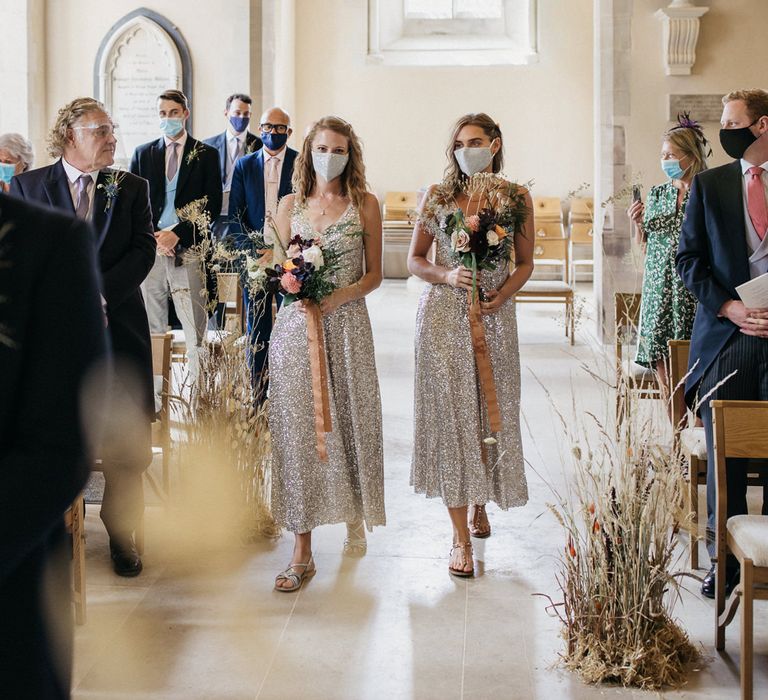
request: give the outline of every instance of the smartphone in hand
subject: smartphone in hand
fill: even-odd
[[[636,184],[632,186],[632,199],[634,202],[641,201],[642,197],[641,185]]]

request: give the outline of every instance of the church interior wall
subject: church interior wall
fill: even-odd
[[[653,15],[659,8],[670,4],[659,0],[635,0],[632,22],[631,117],[627,134],[627,157],[632,166],[633,179],[639,179],[646,188],[663,181],[659,160],[662,133],[674,123],[667,121],[668,114],[667,99],[669,94],[725,94],[734,89],[759,87],[767,90],[768,84],[764,67],[768,61],[768,43],[751,41],[747,52],[745,38],[768,36],[768,12],[755,12],[756,6],[764,3],[753,0],[731,0],[727,2],[697,1],[697,5],[710,8],[702,18],[695,62],[690,76],[665,76],[662,51],[661,22]],[[712,142],[713,156],[709,161],[710,167],[729,162],[718,141],[719,123],[710,121],[703,124],[707,138]]]

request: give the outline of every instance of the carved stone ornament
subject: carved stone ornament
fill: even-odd
[[[698,7],[688,0],[672,0],[669,6],[658,10],[654,15],[663,22],[664,46],[664,56],[667,75],[690,75],[695,61],[695,51],[699,33],[700,19],[710,8]]]

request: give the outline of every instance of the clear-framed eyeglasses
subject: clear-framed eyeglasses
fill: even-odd
[[[85,130],[90,131],[98,138],[105,138],[116,133],[120,125],[113,123],[109,124],[96,124],[78,125],[71,127],[74,130]]]
[[[273,133],[284,134],[288,132],[289,126],[284,124],[261,123],[260,126],[261,131],[268,133]]]

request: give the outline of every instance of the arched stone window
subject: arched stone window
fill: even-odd
[[[125,16],[112,27],[102,42],[97,55],[94,72],[94,93],[105,105],[119,127],[116,163],[119,167],[126,167],[136,146],[159,137],[156,99],[165,89],[180,89],[192,100],[191,89],[192,81],[190,56],[186,43],[177,28],[164,17],[146,9],[139,9]],[[191,118],[188,126],[191,131]]]

